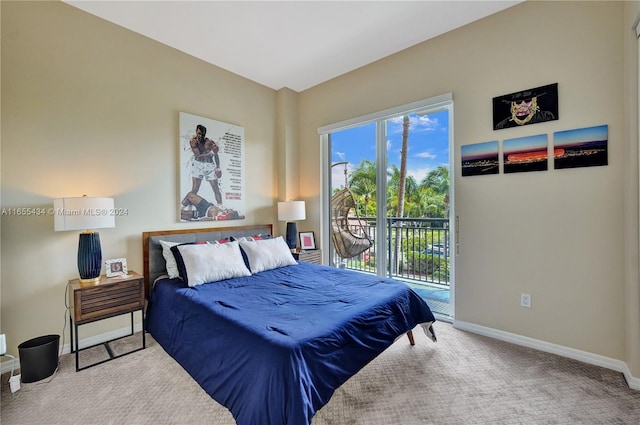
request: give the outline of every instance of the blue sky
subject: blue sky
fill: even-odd
[[[448,109],[426,115],[410,114],[409,145],[407,161],[408,174],[414,177],[418,183],[431,171],[439,166],[443,165],[449,168],[449,148]],[[331,155],[332,163],[348,161],[348,173],[359,165],[362,159],[376,160],[375,132],[376,128],[375,122],[365,125],[337,132],[332,134],[332,151]],[[400,168],[400,153],[402,142],[402,126],[403,118],[400,116],[387,121],[387,142],[388,168],[393,164]],[[344,186],[344,166],[333,167],[332,188]]]

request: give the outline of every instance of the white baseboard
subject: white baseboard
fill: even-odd
[[[446,315],[435,312],[433,312],[433,314],[437,321],[444,322],[448,323],[453,324],[454,320],[451,316]]]
[[[98,335],[82,339],[77,342],[80,349],[102,343],[117,338],[128,335],[130,334],[131,330],[130,325],[123,328]],[[0,374],[9,373],[12,369],[12,360],[8,358],[8,361],[3,361],[0,365]],[[71,353],[70,341],[66,340],[67,342],[62,345],[60,355]],[[142,330],[141,322],[134,325],[134,332],[138,332]],[[19,357],[16,357],[15,362],[15,368],[20,369]]]
[[[453,327],[462,330],[523,346],[558,355],[602,367],[619,372],[623,374],[628,385],[631,389],[640,390],[640,378],[633,377],[627,363],[619,360],[563,346],[546,342],[523,336],[502,331],[466,322],[454,320]]]

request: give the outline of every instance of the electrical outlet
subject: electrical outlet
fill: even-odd
[[[6,353],[6,339],[5,334],[0,334],[0,356],[4,356]]]
[[[521,296],[521,306],[527,308],[531,308],[531,296],[530,294],[522,293]]]

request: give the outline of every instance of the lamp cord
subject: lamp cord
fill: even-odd
[[[12,355],[6,353],[1,355],[0,356],[0,357],[4,356],[9,357],[12,359],[12,367],[10,377],[8,381],[11,386],[12,378],[14,377],[15,365],[16,358]],[[15,397],[15,393],[12,389],[12,396]]]
[[[60,349],[59,358],[62,354],[62,353],[65,341],[65,334],[67,323],[67,317],[69,317],[70,311],[70,307],[68,303],[69,298],[68,297],[68,293],[70,285],[70,282],[68,282],[65,288],[65,308],[63,321],[62,338],[62,344],[60,345]],[[72,349],[72,347],[71,346],[70,349],[70,353]]]
[[[9,357],[12,359],[12,368],[10,376],[10,378],[13,378],[15,369],[15,364],[16,358],[12,355],[6,353],[1,355],[0,356],[4,356]]]

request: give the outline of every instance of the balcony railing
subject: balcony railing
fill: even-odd
[[[387,237],[385,243],[389,276],[418,282],[448,286],[450,282],[450,256],[451,250],[449,244],[449,218],[400,218],[390,217],[386,219]],[[375,223],[376,219],[372,217],[360,217],[360,223],[364,225],[365,230],[374,243],[372,247],[358,256],[348,259],[343,259],[334,254],[332,259],[335,266],[366,272],[376,273],[376,252],[377,230]],[[354,227],[352,231],[356,232],[363,229]]]

